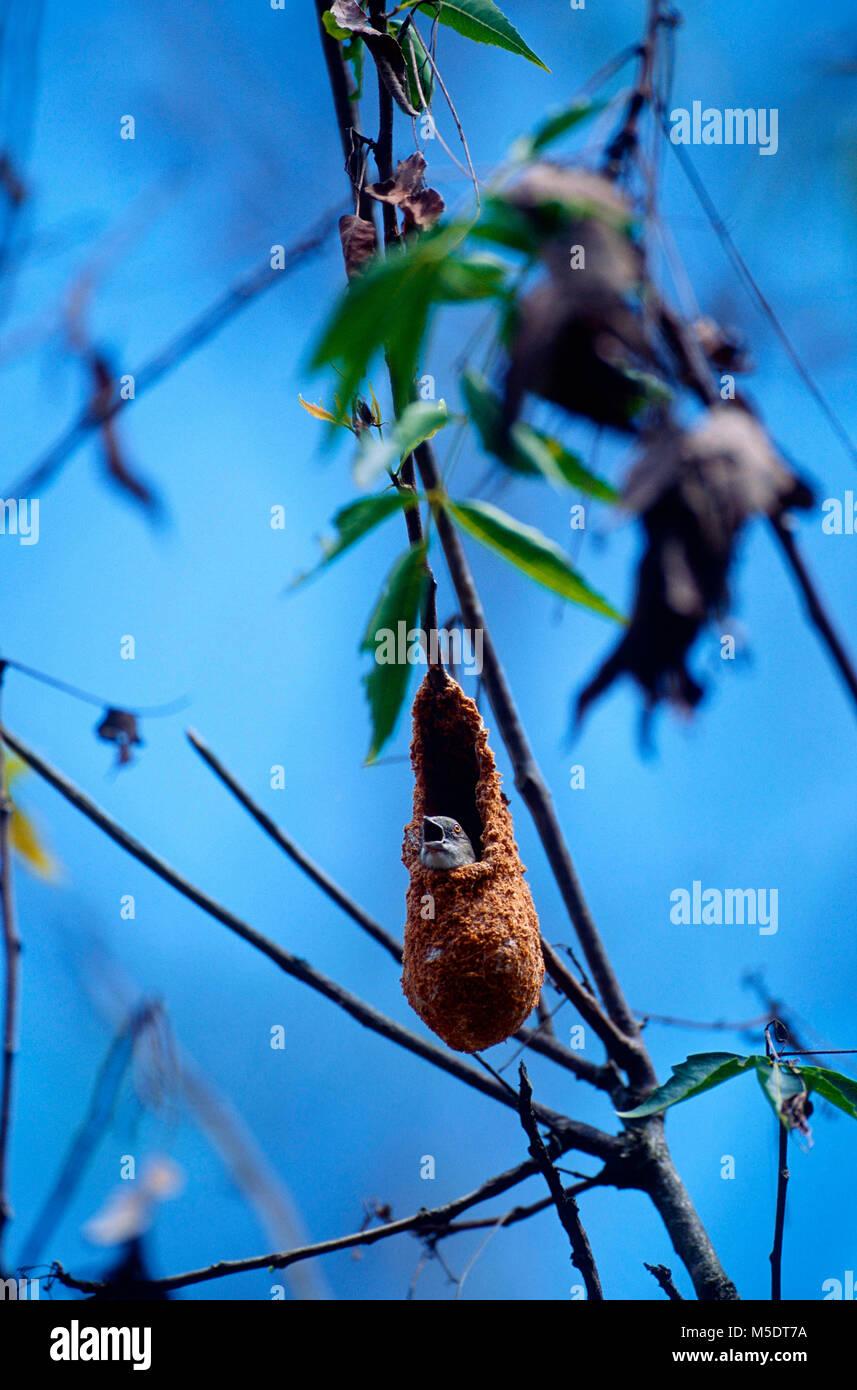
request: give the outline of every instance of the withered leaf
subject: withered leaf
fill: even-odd
[[[663,698],[692,710],[705,692],[686,667],[687,657],[703,626],[727,604],[729,574],[738,536],[752,514],[779,516],[787,507],[811,505],[811,491],[779,461],[762,427],[740,406],[735,404],[712,407],[692,431],[667,423],[656,432],[629,475],[623,498],[624,507],[641,513],[647,544],[638,572],[634,610],[626,634],[578,698],[577,717],[624,672],[632,675],[647,694],[650,709]]]
[[[700,317],[694,321],[691,327],[705,355],[713,365],[723,371],[740,373],[752,371],[753,364],[744,342],[733,331],[723,327],[710,317]]]
[[[393,178],[369,186],[367,191],[375,198],[398,206],[423,186],[423,178],[427,163],[421,152],[415,152],[406,159],[398,163]]]
[[[99,427],[105,466],[110,479],[122,490],[128,493],[144,506],[153,518],[157,518],[162,511],[161,502],[153,488],[128,465],[121,449],[113,418],[105,418]],[[95,419],[108,407],[115,394],[117,386],[115,375],[106,357],[96,349],[87,355],[92,387],[89,409]]]
[[[374,60],[380,77],[398,106],[410,117],[421,114],[411,103],[408,92],[408,81],[406,60],[398,43],[392,34],[381,32],[373,26],[365,13],[354,0],[333,0],[331,11],[334,20],[342,28],[361,36]]]
[[[790,1128],[796,1129],[805,1136],[809,1136],[812,1132],[807,1120],[813,1112],[813,1105],[809,1098],[808,1091],[788,1096],[783,1100],[782,1113]]]
[[[566,167],[544,159],[529,167],[520,179],[504,192],[504,200],[536,217],[542,210],[552,208],[561,209],[569,218],[598,217],[615,227],[628,226],[632,215],[630,206],[623,194],[611,180],[585,169]]]
[[[134,745],[142,745],[143,741],[139,734],[136,715],[129,711],[111,707],[107,709],[95,731],[98,738],[117,743],[117,765],[121,766],[132,762],[132,749]]]
[[[416,193],[401,204],[404,217],[404,228],[406,232],[413,229],[420,230],[427,230],[436,224],[442,215],[445,208],[444,200],[438,192],[430,187]]]
[[[355,214],[348,214],[339,218],[339,230],[347,277],[351,279],[360,272],[376,252],[376,231],[373,223]]]
[[[504,428],[508,431],[517,418],[527,392],[551,401],[569,411],[631,433],[640,429],[637,418],[656,396],[659,364],[635,295],[644,279],[644,256],[629,234],[631,210],[619,191],[607,180],[586,170],[567,169],[542,161],[503,193],[503,200],[531,221],[539,258],[548,276],[519,301],[505,387]]]
[[[404,219],[404,230],[425,230],[433,226],[440,219],[445,207],[444,200],[437,191],[424,186],[425,159],[421,153],[416,152],[398,164],[392,178],[369,186],[366,191],[374,198],[400,208]]]

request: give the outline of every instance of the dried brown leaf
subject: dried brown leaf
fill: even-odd
[[[121,766],[132,762],[132,749],[134,745],[142,745],[143,741],[139,734],[136,715],[129,711],[110,707],[95,730],[97,737],[117,744],[117,765]]]
[[[787,507],[811,505],[811,492],[777,457],[764,431],[744,409],[735,404],[712,407],[692,431],[668,424],[655,433],[628,478],[622,503],[641,514],[648,542],[638,572],[634,613],[623,638],[578,698],[577,717],[624,672],[632,675],[646,692],[650,708],[663,698],[691,710],[703,696],[703,689],[687,669],[686,659],[703,626],[727,605],[730,565],[742,527],[754,515],[779,516]]]
[[[366,191],[374,198],[400,208],[404,219],[404,231],[425,230],[433,226],[440,218],[445,208],[444,200],[437,191],[424,186],[425,159],[421,153],[417,152],[399,163],[392,178],[369,186]]]
[[[339,230],[347,277],[350,280],[362,270],[376,252],[376,230],[373,223],[355,214],[349,214],[339,218]]]

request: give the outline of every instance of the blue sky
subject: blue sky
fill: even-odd
[[[394,964],[267,842],[189,748],[182,730],[192,724],[272,816],[391,932],[402,931],[406,877],[398,854],[411,799],[406,719],[388,752],[401,760],[364,767],[369,734],[359,642],[382,579],[405,544],[394,521],[296,595],[283,590],[312,561],[334,511],[354,496],[348,447],[323,457],[321,428],[296,401],[330,394],[330,380],[306,373],[307,347],[343,281],[335,235],[321,254],[258,301],[119,419],[126,454],[163,494],[170,520],[158,531],[102,480],[97,447],[87,442],[40,497],[40,543],[25,548],[6,535],[2,653],[133,707],[190,696],[184,713],[144,724],[145,747],[132,768],[113,775],[110,749],[91,737],[96,711],[9,672],[3,719],[139,838],[242,917],[412,1029],[423,1030],[402,996]],[[661,715],[652,756],[640,751],[638,693],[623,684],[594,709],[572,749],[566,739],[571,699],[614,640],[609,623],[560,602],[468,544],[490,625],[602,934],[634,1008],[699,1020],[751,1018],[760,1006],[741,978],[754,968],[828,1046],[856,1048],[854,921],[854,715],[765,527],[746,533],[735,575],[733,630],[741,635],[741,659],[723,663],[714,632],[694,656],[710,694],[692,725]],[[210,3],[195,9],[88,3],[45,6],[25,171],[32,195],[17,232],[27,242],[0,329],[6,482],[11,483],[62,432],[82,401],[83,379],[62,335],[70,288],[98,267],[85,315],[91,335],[131,372],[276,244],[295,241],[324,209],[347,201],[312,7]],[[30,775],[19,792],[66,871],[59,886],[16,876],[25,957],[21,1046],[12,1157],[12,1261],[84,1111],[112,1029],[92,1001],[92,952],[164,1003],[178,1039],[217,1090],[232,1100],[316,1241],[357,1229],[366,1199],[391,1202],[395,1217],[451,1199],[525,1156],[516,1116],[361,1029],[180,899]],[[778,107],[779,152],[699,147],[690,154],[782,324],[854,435],[855,78],[830,69],[857,49],[851,8],[839,2],[785,25],[778,4],[689,6],[679,33],[673,103]],[[105,1258],[79,1231],[118,1184],[120,1156],[168,1153],[184,1172],[184,1189],[161,1210],[149,1247],[159,1274],[273,1248],[217,1155],[188,1120],[138,1111],[130,1084],[47,1253],[78,1273],[98,1272]],[[440,57],[480,174],[489,175],[514,140],[640,33],[643,6],[509,3],[504,8],[552,72],[441,30]],[[745,1297],[767,1296],[777,1129],[755,1083],[747,1077],[669,1115],[669,1145],[725,1266]],[[815,481],[820,500],[855,487],[855,473],[761,316],[738,284],[669,151],[664,151],[662,203],[700,305],[745,332],[758,366],[748,386],[777,439]],[[817,1109],[811,1150],[793,1144],[784,1270],[786,1297],[819,1299],[823,1281],[854,1267],[853,1123]],[[651,1207],[639,1194],[589,1193],[581,1206],[608,1298],[660,1297],[641,1261],[670,1263],[686,1294],[690,1286]],[[467,1274],[463,1299],[566,1299],[575,1280],[561,1228],[549,1212],[493,1237]],[[339,1300],[405,1297],[420,1254],[407,1237],[317,1262],[318,1289]],[[748,927],[674,927],[669,892],[692,884],[778,889],[779,932],[764,938]],[[820,507],[798,520],[800,545],[845,639],[857,647],[857,537],[823,535]],[[585,576],[620,607],[630,603],[638,536],[595,509],[579,555]],[[492,734],[545,937],[568,941],[570,928],[497,736]],[[609,1103],[533,1057],[530,1069],[537,1097],[584,1120],[611,1127]],[[439,394],[456,403],[456,358],[481,316],[453,310],[432,332],[429,365]],[[661,1076],[690,1051],[748,1048],[740,1036],[650,1025],[646,1035]],[[568,546],[568,497],[515,483],[497,501]],[[186,1291],[184,1297],[269,1298],[272,1278],[265,1270]],[[467,204],[468,187],[437,145],[427,151],[432,179],[452,207]],[[460,496],[481,479],[486,465],[469,439],[453,476]],[[445,1258],[460,1275],[485,1237],[477,1232],[449,1241]],[[441,1268],[430,1262],[417,1283],[417,1298],[454,1298]],[[596,464],[618,481],[630,456],[602,440]],[[593,458],[593,429],[570,424],[567,440]],[[586,790],[569,789],[571,763],[585,765]],[[447,580],[440,579],[441,618],[456,606]],[[119,140],[119,119],[135,115],[136,140]],[[422,1155],[435,1155],[436,1180],[419,1179]],[[119,659],[124,634],[136,637],[136,660]],[[286,506],[285,530],[267,524],[273,505]],[[136,919],[120,918],[120,898],[135,895]],[[271,766],[285,768],[285,789],[270,789]],[[273,1026],[285,1027],[285,1050],[269,1048]],[[533,1180],[507,1204],[543,1195]],[[725,1154],[735,1155],[735,1180],[720,1178]],[[568,1006],[556,1018],[561,1038],[574,1021]],[[405,122],[395,154],[410,153]]]

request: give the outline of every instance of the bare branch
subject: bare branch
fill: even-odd
[[[390,954],[397,963],[402,964],[402,946],[387,930],[373,919],[318,866],[286,834],[251,797],[194,730],[187,729],[187,738],[206,763],[261,827],[330,898]],[[616,1084],[616,1073],[609,1068],[602,1067],[579,1056],[550,1036],[541,1035],[535,1030],[521,1029],[514,1035],[534,1051],[544,1055],[600,1089],[608,1091]]]
[[[13,1214],[8,1192],[8,1164],[12,1122],[12,1102],[17,1042],[19,1000],[21,944],[14,907],[11,835],[12,803],[8,794],[5,758],[0,746],[0,912],[2,919],[4,978],[2,1082],[0,1086],[0,1247],[8,1224]],[[5,673],[5,663],[0,662],[0,689]]]
[[[778,1302],[782,1300],[781,1281],[786,1199],[789,1176],[787,1144],[788,1140],[788,1127],[777,1116],[778,1136],[777,1189],[774,1240],[770,1255],[771,1273],[771,1301]]]
[[[185,735],[204,761],[260,826],[315,884],[369,935],[387,950],[397,963],[401,965],[403,948],[400,943],[367,913],[318,866],[300,848],[251,797],[193,729],[187,729]]]
[[[564,1189],[560,1177],[552,1163],[538,1129],[533,1107],[532,1089],[524,1062],[519,1067],[520,1083],[519,1110],[522,1125],[529,1140],[529,1151],[546,1180],[561,1222],[570,1240],[573,1264],[581,1271],[589,1301],[603,1301],[603,1292],[589,1241],[581,1222],[576,1202],[570,1191]]]
[[[279,1252],[232,1261],[220,1261],[207,1267],[155,1280],[147,1280],[147,1288],[164,1292],[236,1274],[267,1268],[281,1269],[299,1261],[344,1249],[373,1244],[396,1235],[411,1232],[426,1235],[473,1229],[469,1222],[454,1228],[451,1224],[459,1214],[512,1188],[538,1172],[536,1161],[526,1161],[488,1180],[471,1193],[431,1210],[422,1209],[409,1217],[326,1241],[284,1252]],[[60,1264],[54,1264],[49,1275],[68,1287],[91,1293],[102,1292],[106,1286],[104,1282],[81,1280],[67,1273]],[[528,1209],[517,1208],[503,1217],[490,1219],[486,1224],[510,1224],[511,1217],[520,1220],[542,1208],[542,1203]],[[564,1150],[561,1143],[552,1147],[556,1156]],[[593,1179],[588,1182],[593,1185],[599,1180]]]
[[[464,621],[473,630],[483,630],[483,682],[515,773],[515,784],[528,806],[608,1016],[627,1040],[625,1055],[633,1070],[628,1073],[637,1086],[650,1088],[656,1084],[655,1071],[639,1038],[638,1026],[622,992],[585,899],[549,793],[526,736],[503,669],[494,645],[460,538],[446,510],[440,505],[434,511],[437,528]],[[576,1003],[596,1031],[601,1024],[592,1006],[592,996],[579,985],[547,946],[546,965],[565,993],[573,988]],[[442,487],[431,443],[423,442],[416,450],[417,464],[424,487],[433,496],[441,495]]]
[[[672,1277],[672,1272],[668,1267],[662,1264],[651,1264],[644,1261],[644,1266],[654,1277],[660,1286],[667,1294],[670,1301],[684,1301],[683,1297],[676,1287]]]
[[[135,382],[135,400],[154,386],[213,336],[242,309],[266,290],[281,282],[321,246],[335,224],[336,208],[324,214],[306,236],[286,249],[284,269],[274,269],[267,260],[221,296],[159,352],[133,373]],[[75,421],[28,472],[6,488],[4,497],[23,497],[35,494],[54,478],[68,459],[90,434],[116,415],[129,404],[128,399],[115,392],[95,409],[90,403],[80,413]]]
[[[445,1049],[409,1031],[268,938],[196,887],[123,829],[74,784],[6,729],[0,729],[0,737],[61,795],[121,847],[184,896],[277,964],[283,971],[329,999],[364,1026],[412,1052],[510,1108],[517,1108],[515,1094]],[[626,1151],[623,1140],[539,1106],[539,1119],[559,1135],[571,1137],[571,1146],[603,1158],[620,1157]]]

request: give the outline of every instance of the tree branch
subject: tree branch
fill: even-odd
[[[366,912],[302,851],[251,797],[193,729],[186,730],[188,740],[206,763],[260,826],[293,860],[321,890],[388,952],[397,963],[401,964],[403,953],[402,945]],[[535,1052],[541,1053],[599,1089],[609,1091],[615,1087],[616,1073],[610,1068],[601,1066],[577,1055],[554,1038],[540,1034],[538,1030],[520,1029],[514,1036]]]
[[[638,1087],[654,1087],[657,1075],[639,1038],[639,1028],[621,990],[588,907],[546,785],[529,744],[490,633],[460,538],[445,508],[437,504],[433,514],[465,625],[483,632],[483,682],[502,737],[515,772],[515,784],[529,808],[596,985],[610,1019],[628,1040],[624,1061],[634,1069],[628,1074]],[[443,490],[432,446],[427,440],[416,449],[417,464],[425,491],[436,497]],[[597,1031],[598,1024],[581,986],[574,982],[575,1005],[589,1009],[589,1021]],[[549,949],[545,959],[552,976],[560,963]],[[557,982],[565,993],[573,977],[563,971]]]
[[[67,778],[6,729],[0,729],[0,737],[62,796],[121,847],[184,896],[278,965],[283,971],[329,999],[364,1026],[417,1055],[507,1107],[516,1108],[516,1094],[442,1048],[404,1028],[268,938],[197,888],[124,830]],[[619,1158],[626,1151],[623,1137],[610,1135],[539,1106],[539,1119],[556,1133],[572,1138],[569,1146],[605,1158]]]
[[[271,1267],[281,1269],[299,1261],[336,1251],[375,1243],[403,1233],[414,1232],[423,1235],[440,1235],[473,1228],[470,1222],[455,1229],[451,1224],[457,1215],[512,1188],[538,1172],[536,1161],[527,1161],[488,1180],[471,1193],[431,1210],[423,1209],[407,1218],[292,1250],[231,1261],[219,1261],[209,1266],[177,1275],[147,1281],[147,1289],[165,1292],[232,1275]],[[89,1293],[100,1293],[110,1286],[105,1282],[81,1280],[69,1274],[57,1262],[49,1274],[65,1286]],[[511,1219],[520,1220],[544,1208],[542,1202],[527,1209],[517,1208],[500,1219],[494,1218],[489,1224],[511,1224]],[[556,1157],[563,1151],[561,1144],[553,1147]],[[597,1179],[585,1180],[590,1185],[596,1185]]]
[[[318,866],[298,846],[251,797],[193,729],[186,729],[186,735],[190,743],[203,760],[264,831],[323,892],[390,954],[397,963],[401,964],[403,951],[400,943],[367,913]]]
[[[2,919],[4,974],[2,1083],[0,1083],[0,1249],[7,1224],[13,1213],[8,1191],[8,1164],[12,1122],[12,1101],[17,1042],[21,944],[14,907],[11,838],[11,823],[13,808],[8,792],[8,777],[3,749],[0,745],[0,912]],[[0,662],[0,690],[5,672],[5,663]]]
[[[524,1062],[519,1067],[520,1084],[519,1111],[522,1125],[529,1140],[529,1151],[546,1180],[561,1223],[569,1238],[572,1250],[572,1261],[582,1274],[589,1301],[603,1301],[603,1292],[589,1241],[581,1222],[575,1198],[563,1186],[559,1176],[551,1161],[539,1132],[533,1108],[532,1089]]]
[[[668,1267],[662,1264],[651,1264],[644,1261],[644,1266],[653,1276],[671,1301],[684,1301],[683,1297],[676,1287],[672,1277],[672,1272]]]
[[[788,1142],[788,1127],[778,1118],[778,1174],[774,1240],[770,1256],[771,1270],[771,1301],[778,1302],[782,1300],[781,1283],[781,1273],[786,1200],[789,1177],[787,1142]]]
[[[268,259],[226,292],[151,359],[134,372],[135,400],[154,386],[193,352],[214,336],[227,321],[266,290],[279,283],[301,265],[324,241],[330,232],[335,210],[328,210],[304,238],[286,248],[284,269],[273,269]],[[79,414],[77,418],[33,467],[5,490],[4,497],[24,497],[36,493],[52,480],[67,460],[90,434],[115,416],[130,403],[116,391],[99,405],[89,403]]]

